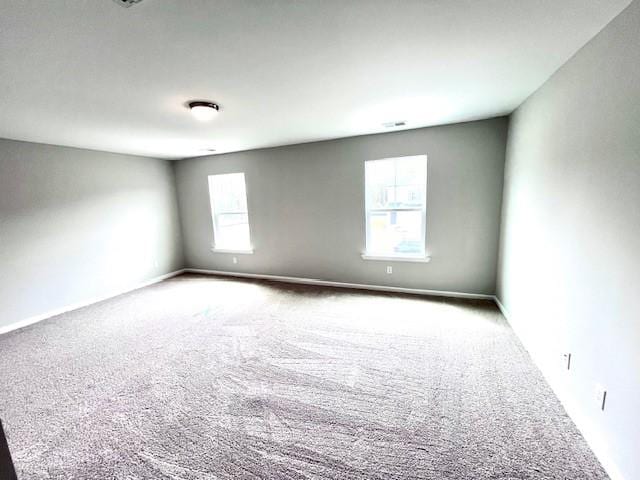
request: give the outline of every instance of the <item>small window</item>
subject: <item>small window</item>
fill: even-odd
[[[366,234],[366,252],[363,257],[386,257],[425,258],[427,156],[415,156],[365,161]]]
[[[244,173],[233,173],[231,174],[212,175],[208,177],[214,235],[214,250],[242,251],[251,251],[251,245],[245,179]]]

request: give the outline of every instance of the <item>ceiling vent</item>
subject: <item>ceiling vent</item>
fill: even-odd
[[[392,128],[404,126],[406,125],[406,121],[397,121],[393,122],[386,122],[382,124],[385,128]]]
[[[116,3],[126,8],[128,8],[135,4],[139,3],[143,0],[114,0]]]

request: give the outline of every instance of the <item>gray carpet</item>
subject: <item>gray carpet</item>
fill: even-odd
[[[432,299],[185,275],[0,337],[0,410],[20,479],[368,479],[607,479],[605,473],[496,308],[490,303]]]

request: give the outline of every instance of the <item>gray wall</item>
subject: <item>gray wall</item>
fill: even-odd
[[[563,67],[513,115],[508,142],[498,294],[510,315],[511,321],[581,430],[614,476],[628,479],[640,479],[640,4],[637,0]],[[600,412],[593,393],[596,382],[608,388],[607,410]],[[572,369],[566,373],[561,360],[562,352],[573,352]]]
[[[0,140],[0,328],[9,324],[128,288],[146,280],[182,267],[181,244],[173,170],[169,162],[159,160],[6,140]]]
[[[486,294],[494,294],[495,287],[499,226],[507,127],[507,118],[498,118],[484,121],[221,155],[180,161],[175,167],[187,267],[312,278],[334,281]],[[427,250],[433,257],[431,263],[393,263],[394,274],[386,275],[386,262],[361,260],[360,255],[364,249],[364,160],[417,154],[428,154]],[[239,263],[234,265],[230,254],[213,253],[210,249],[213,238],[208,194],[207,175],[240,171],[246,174],[252,240],[255,250],[254,255],[238,255]]]

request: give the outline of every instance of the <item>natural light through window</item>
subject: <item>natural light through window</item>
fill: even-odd
[[[230,174],[212,175],[208,177],[214,235],[214,250],[229,251],[251,253],[252,251],[247,204],[245,178],[244,173],[232,173]]]
[[[427,156],[415,156],[365,161],[366,234],[366,251],[362,258],[390,257],[402,259],[425,260],[427,161]]]

